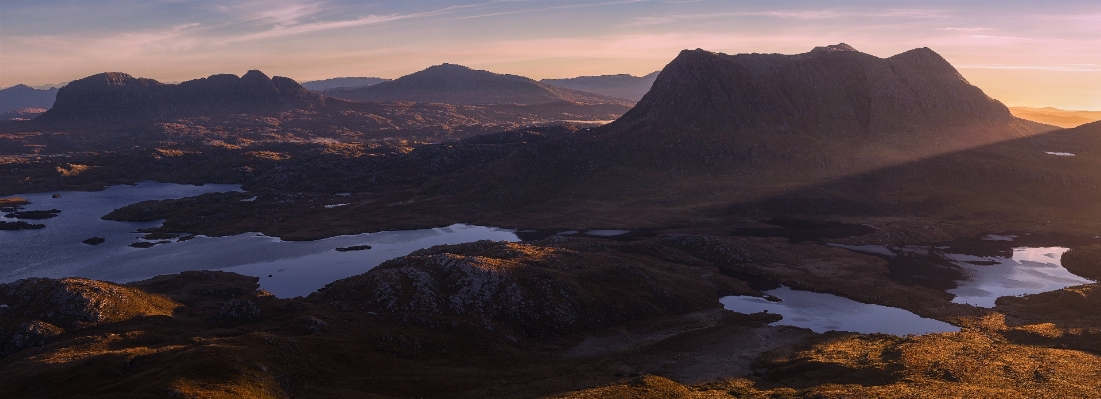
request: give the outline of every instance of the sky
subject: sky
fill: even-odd
[[[219,73],[241,74],[251,69],[304,81],[343,76],[371,76],[395,78],[444,62],[538,79],[622,73],[641,75],[661,69],[683,49],[701,48],[722,53],[803,53],[814,47],[845,42],[866,53],[884,58],[917,47],[930,47],[956,66],[964,77],[991,96],[1011,106],[1049,106],[1074,110],[1101,110],[1101,1],[858,1],[616,0],[604,1],[542,0],[452,1],[422,0],[380,1],[273,0],[253,1],[150,0],[65,1],[61,0],[0,0],[0,86],[55,84],[110,70],[172,83]]]

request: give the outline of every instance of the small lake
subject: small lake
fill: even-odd
[[[994,308],[997,298],[1004,296],[1020,296],[1041,293],[1078,285],[1094,283],[1094,281],[1075,275],[1061,265],[1061,256],[1070,248],[1059,246],[1026,246],[1015,241],[1026,237],[988,235],[978,240],[961,240],[936,246],[830,245],[881,257],[887,260],[893,279],[906,284],[915,284],[941,290],[955,295],[953,302],[989,308]]]
[[[406,255],[418,249],[444,244],[454,244],[481,240],[520,241],[512,230],[458,224],[442,228],[383,232],[344,236],[305,242],[291,242],[253,233],[224,237],[198,237],[145,248],[133,248],[128,245],[141,240],[137,229],[160,226],[160,222],[127,222],[105,221],[99,218],[119,207],[146,200],[179,198],[213,192],[240,191],[239,185],[211,185],[197,186],[145,182],[132,186],[115,186],[99,192],[61,192],[61,198],[52,198],[52,193],[16,195],[33,202],[23,210],[62,210],[57,217],[32,222],[47,225],[43,230],[0,231],[0,283],[31,277],[61,277],[76,276],[118,282],[126,282],[190,270],[208,269],[229,271],[259,277],[261,287],[280,297],[304,296],[332,281],[363,273],[386,260]],[[107,240],[98,246],[81,243],[91,237],[102,237]],[[335,249],[367,245],[372,249],[342,252]]]
[[[862,303],[836,295],[796,290],[783,286],[776,289],[764,291],[762,293],[779,298],[781,302],[773,302],[763,298],[747,296],[730,296],[719,299],[726,309],[747,314],[763,312],[782,314],[783,319],[773,324],[806,328],[819,333],[830,331],[846,331],[862,333],[881,333],[897,335],[934,333],[959,331],[958,327],[937,320],[924,318],[906,310],[878,305]]]

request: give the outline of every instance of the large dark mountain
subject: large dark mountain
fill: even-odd
[[[552,86],[524,77],[471,69],[460,65],[442,64],[391,81],[357,89],[336,89],[323,91],[325,95],[356,101],[403,101],[468,105],[510,104],[533,105],[561,102],[588,104],[617,104],[630,105],[630,101]]]
[[[30,108],[50,108],[53,104],[58,91],[57,87],[46,90],[35,89],[23,84],[19,84],[11,87],[0,90],[0,115],[17,109]]]
[[[627,74],[592,76],[582,76],[573,78],[555,79],[544,79],[539,82],[568,89],[583,91],[614,97],[638,101],[650,90],[660,71],[657,71],[644,76],[638,77]]]
[[[386,79],[374,77],[340,77],[321,80],[302,82],[301,85],[306,88],[313,91],[318,91],[341,88],[356,88],[369,86],[389,81],[391,79]]]
[[[152,79],[136,78],[128,74],[115,72],[102,73],[74,81],[59,90],[54,106],[38,119],[45,121],[82,121],[109,122],[126,121],[135,122],[159,120],[177,117],[320,107],[325,104],[325,98],[306,89],[293,80],[278,76],[271,78],[257,70],[252,70],[240,77],[228,73],[183,82],[179,84],[164,84]]]
[[[885,58],[862,53],[842,44],[794,55],[766,54],[729,55],[699,50],[685,50],[660,73],[651,91],[631,110],[611,124],[569,138],[536,144],[492,165],[478,175],[479,182],[460,181],[454,190],[465,189],[479,201],[530,210],[537,204],[577,208],[583,202],[596,223],[610,224],[625,217],[644,225],[656,221],[635,219],[673,216],[672,207],[685,211],[715,207],[724,202],[751,201],[789,190],[966,149],[1029,136],[1056,128],[1014,118],[1006,107],[963,79],[949,63],[927,47]]]

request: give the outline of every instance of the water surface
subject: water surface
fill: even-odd
[[[780,298],[781,302],[773,302],[762,298],[746,296],[730,296],[719,299],[726,309],[747,314],[765,311],[782,315],[783,319],[773,324],[807,328],[819,333],[833,330],[863,333],[882,333],[900,335],[959,331],[958,327],[937,320],[924,318],[906,310],[878,305],[866,304],[835,295],[796,290],[783,286],[773,290],[764,291],[763,293]]]
[[[146,182],[133,186],[116,186],[100,192],[63,192],[61,198],[53,199],[51,193],[18,195],[31,201],[25,210],[58,209],[62,211],[58,217],[40,221],[48,226],[42,230],[0,231],[0,283],[30,277],[83,277],[118,282],[126,282],[190,270],[223,270],[259,277],[261,286],[281,298],[306,295],[335,280],[363,273],[386,260],[406,255],[415,250],[442,244],[454,244],[481,240],[518,241],[516,234],[510,230],[459,224],[442,228],[383,232],[344,236],[305,242],[293,242],[253,233],[224,237],[198,236],[185,242],[174,239],[169,243],[142,249],[127,246],[144,236],[134,230],[159,226],[160,222],[127,222],[103,221],[100,217],[120,207],[145,200],[179,198],[211,192],[240,191],[239,185],[216,185],[194,186]],[[107,242],[94,246],[81,243],[89,237],[103,237]],[[335,249],[368,244],[372,249],[342,252]]]

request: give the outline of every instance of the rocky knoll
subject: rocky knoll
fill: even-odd
[[[125,73],[111,72],[98,74],[74,81],[59,90],[53,107],[37,119],[44,121],[121,122],[146,122],[188,116],[315,108],[325,104],[324,97],[309,91],[291,79],[277,76],[272,79],[258,70],[252,70],[240,77],[227,73],[183,82],[179,84],[164,84],[152,79],[136,78]]]
[[[68,331],[79,330],[122,321],[141,316],[171,316],[179,304],[162,296],[152,295],[141,290],[106,282],[77,278],[52,279],[42,278],[33,278],[0,285],[0,304],[6,305],[0,311],[0,357],[6,356],[19,350],[43,344],[47,339]]]
[[[324,94],[334,97],[357,101],[403,101],[471,105],[506,104],[533,105],[566,101],[584,104],[613,104],[630,106],[631,101],[547,85],[525,77],[483,71],[452,64],[442,64],[390,81],[359,88],[325,90]]]
[[[687,313],[712,308],[717,296],[735,293],[754,294],[743,282],[723,276],[709,265],[653,244],[628,244],[614,245],[586,243],[581,245],[539,246],[501,242],[481,241],[474,243],[431,247],[382,264],[366,274],[338,281],[310,296],[310,300],[326,302],[337,300],[359,304],[363,309],[405,322],[441,329],[467,324],[499,333],[518,332],[528,337],[543,338],[610,326],[641,319]],[[666,258],[681,262],[653,263],[653,258]],[[649,253],[645,256],[631,256],[632,252]]]

